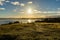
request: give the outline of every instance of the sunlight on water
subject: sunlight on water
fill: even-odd
[[[28,22],[31,23],[33,21],[29,19],[28,18]]]

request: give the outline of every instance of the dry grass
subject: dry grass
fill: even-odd
[[[17,24],[6,24],[6,25],[0,25],[0,39],[2,39],[4,36],[6,40],[8,40],[8,38],[10,38],[11,40],[14,39],[14,40],[21,40],[24,39],[24,40],[60,40],[60,23],[17,23]],[[9,37],[6,39],[7,36]],[[11,39],[11,38],[13,38]],[[7,35],[7,36],[6,35]],[[16,39],[15,39],[16,38]]]

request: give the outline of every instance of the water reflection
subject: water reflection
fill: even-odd
[[[28,18],[28,23],[31,23],[33,21],[29,19]]]
[[[1,19],[0,22],[0,24],[5,24],[11,22],[19,21],[21,23],[31,23],[37,20],[38,19]]]

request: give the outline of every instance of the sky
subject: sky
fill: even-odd
[[[54,16],[60,16],[60,0],[0,0],[0,18],[28,18],[41,17]],[[27,12],[30,11],[30,13]]]

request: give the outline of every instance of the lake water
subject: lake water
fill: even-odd
[[[18,19],[10,18],[3,18],[1,19],[0,20],[0,24],[5,24],[11,22],[18,21],[24,23],[31,22],[33,22],[38,19],[22,19],[16,18]]]

